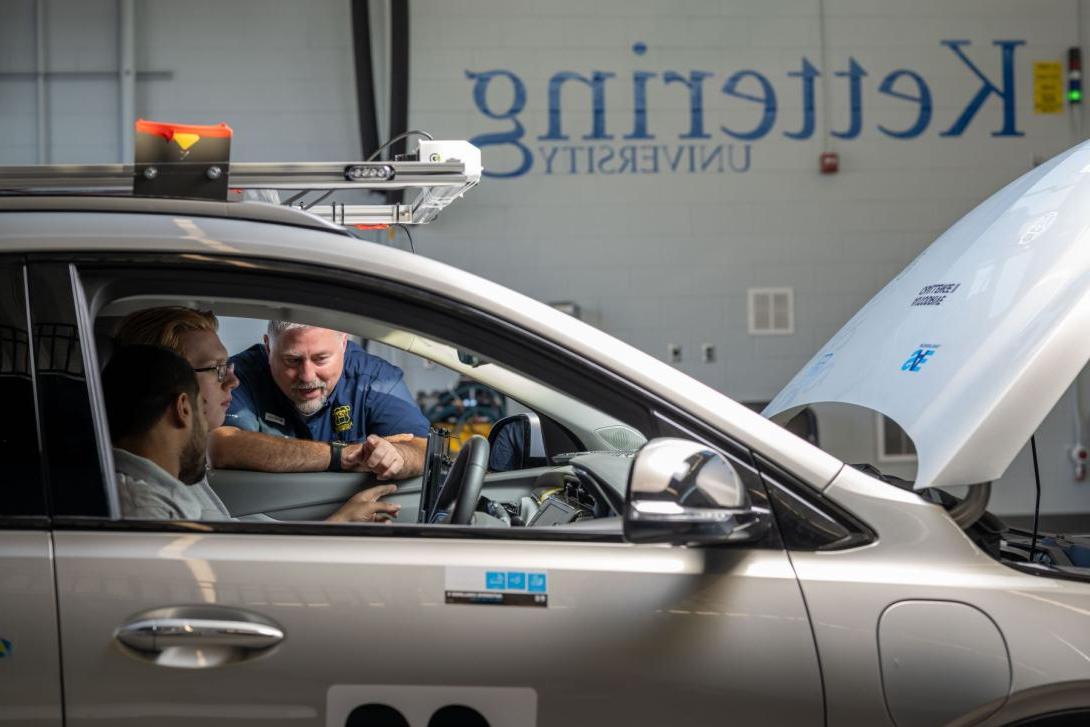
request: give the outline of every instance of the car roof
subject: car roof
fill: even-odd
[[[208,255],[234,255],[337,268],[412,285],[466,303],[564,347],[698,416],[740,442],[777,461],[814,487],[824,488],[840,470],[843,463],[739,403],[644,352],[547,305],[471,273],[419,255],[361,239],[304,212],[258,203],[100,197],[45,196],[39,197],[0,198],[0,249],[16,252],[165,252]]]

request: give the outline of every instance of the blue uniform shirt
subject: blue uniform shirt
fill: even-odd
[[[384,436],[401,433],[426,436],[429,425],[404,383],[402,369],[364,351],[359,345],[349,341],[345,354],[344,371],[325,404],[315,415],[303,416],[272,378],[265,346],[258,344],[232,357],[240,384],[233,392],[225,424],[246,430],[319,441],[360,441],[370,434]]]

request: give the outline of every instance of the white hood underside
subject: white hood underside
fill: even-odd
[[[999,478],[1090,357],[1090,142],[1086,142],[1041,165],[993,195],[944,233],[868,303],[812,358],[763,412],[768,416],[822,402],[843,402],[876,410],[897,422],[913,440],[919,457],[915,489],[981,483]]]

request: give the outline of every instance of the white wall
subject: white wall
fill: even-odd
[[[535,166],[516,179],[491,178],[415,236],[417,251],[476,271],[546,301],[575,300],[589,321],[663,359],[669,342],[683,346],[681,369],[741,400],[767,400],[849,316],[946,227],[1000,186],[1081,137],[1081,114],[1035,115],[1032,100],[1032,62],[1062,59],[1088,23],[1085,2],[996,0],[826,0],[824,52],[818,0],[686,0],[682,2],[553,0],[411,0],[411,124],[448,139],[509,131],[512,121],[487,118],[474,103],[471,73],[508,70],[526,85],[525,109],[518,115]],[[348,1],[307,2],[145,0],[136,6],[136,114],[150,118],[198,123],[228,121],[235,130],[235,160],[343,159],[360,155]],[[41,0],[45,11],[47,115],[44,162],[108,162],[121,160],[118,66],[118,0]],[[718,130],[753,128],[761,119],[761,105],[720,92],[728,77],[746,68],[766,76],[779,99],[770,133],[749,143],[747,171],[669,172],[661,156],[658,173],[562,174],[563,146],[733,145],[739,159],[747,143]],[[34,0],[6,0],[0,35],[0,163],[32,163],[38,160]],[[1045,511],[1090,511],[1090,486],[1072,483],[1065,449],[1071,442],[1070,406],[1063,403],[1041,430]],[[981,80],[941,40],[969,40],[963,51],[988,79],[1001,85],[1002,55],[994,41],[1025,40],[1014,52],[1015,125],[1024,136],[993,136],[1003,128],[1002,100],[992,94],[960,135],[943,136],[981,88]],[[539,140],[548,131],[548,80],[561,70],[587,74],[597,70],[616,74],[605,83],[604,121],[609,140],[584,140],[594,117],[588,89],[573,81],[562,87],[562,125],[570,141]],[[854,57],[869,75],[861,79],[862,125],[858,138],[835,139],[827,134],[851,124],[849,78],[815,79],[814,133],[809,139],[787,139],[806,119],[799,70],[804,57],[823,73],[845,71]],[[759,338],[746,333],[746,288],[789,285],[795,289],[795,335]],[[893,139],[878,129],[912,126],[919,104],[878,92],[883,79],[895,69],[909,69],[924,78],[933,97],[931,122],[917,138]],[[702,109],[709,140],[686,140],[690,119],[687,88],[661,80],[670,71],[707,71]],[[874,461],[873,422],[848,421],[837,444],[850,461]],[[654,140],[626,140],[634,125],[633,75],[637,70],[658,74],[647,83],[647,127]],[[995,493],[999,512],[1027,511],[1021,458]],[[485,166],[501,171],[519,161],[512,150],[485,145]],[[510,85],[493,81],[487,98],[492,110],[510,107]],[[838,151],[842,169],[837,175],[818,175],[818,154]],[[703,342],[717,346],[716,362],[703,364],[697,355]],[[758,94],[752,78],[740,90]],[[895,89],[912,91],[903,77]]]
[[[948,226],[995,190],[1081,137],[1082,112],[1040,116],[1033,112],[1033,61],[1066,59],[1066,48],[1080,44],[1080,6],[1073,2],[916,2],[827,0],[824,54],[818,2],[693,0],[685,3],[556,1],[545,2],[414,2],[411,124],[452,138],[510,131],[512,121],[487,118],[476,105],[468,72],[510,71],[526,86],[525,107],[518,116],[534,166],[520,177],[487,179],[463,204],[417,234],[417,248],[544,299],[578,301],[590,321],[664,359],[669,342],[683,346],[681,369],[741,400],[768,400],[865,301]],[[720,123],[741,131],[760,122],[760,105],[720,93],[727,78],[741,69],[755,69],[771,82],[779,101],[772,131],[751,143],[749,171],[715,173],[659,172],[604,175],[549,173],[545,158],[558,146],[647,144],[684,145],[690,122],[687,89],[660,81],[666,71],[708,70],[703,101],[707,145],[747,143],[718,131]],[[1071,443],[1071,404],[1062,404],[1041,429],[1043,512],[1090,511],[1090,486],[1073,482],[1066,449]],[[1003,55],[995,41],[1024,40],[1013,52],[1014,126],[1023,136],[1004,135],[1003,101],[993,93],[958,136],[945,136],[983,83],[942,40],[969,40],[960,50],[989,80],[1002,87]],[[823,134],[823,130],[847,131],[851,122],[849,78],[815,79],[814,135],[798,141],[783,134],[801,131],[805,117],[799,72],[804,56],[820,71],[846,71],[853,57],[869,74],[861,79],[862,123],[858,138],[843,139]],[[616,73],[605,85],[606,140],[583,140],[594,121],[590,90],[572,81],[561,88],[562,125],[570,141],[548,140],[548,80],[562,70],[588,75],[595,70]],[[746,288],[760,286],[794,287],[796,334],[760,338],[747,333]],[[840,414],[820,422],[831,448],[850,462],[874,462],[891,473],[912,476],[912,465],[877,463],[873,417]],[[933,98],[930,124],[916,139],[891,138],[877,127],[903,131],[914,123],[920,105],[878,92],[883,79],[895,69],[909,69],[925,79]],[[1020,457],[994,491],[993,508],[1002,513],[1032,509],[1032,473]],[[633,130],[633,75],[638,70],[658,73],[647,85],[647,125],[655,140],[627,141],[621,137]],[[511,170],[520,160],[512,147],[485,146],[485,168]],[[493,80],[487,97],[491,111],[506,111],[513,101],[512,83]],[[819,175],[818,156],[824,150],[839,152],[841,172]],[[700,362],[699,348],[705,341],[718,347],[715,363]],[[902,78],[895,90],[916,90]]]
[[[1073,142],[1068,117],[1032,114],[1031,63],[1060,57],[1077,39],[1073,3],[827,2],[828,70],[842,71],[852,56],[864,66],[862,134],[852,140],[785,139],[802,125],[800,80],[786,77],[805,57],[821,65],[816,2],[496,2],[413,3],[412,124],[449,137],[506,131],[512,122],[487,119],[472,103],[473,83],[464,73],[501,69],[516,73],[526,86],[525,139],[536,154],[533,170],[515,179],[489,179],[463,204],[417,235],[428,254],[463,265],[543,299],[574,299],[595,323],[661,357],[670,341],[684,346],[682,369],[740,399],[768,399],[859,306],[945,228],[1000,186]],[[751,144],[751,167],[745,173],[546,174],[539,149],[558,145],[535,138],[547,132],[547,80],[558,71],[612,71],[605,106],[609,142],[582,141],[590,126],[590,92],[573,82],[563,88],[564,128],[573,144],[623,146],[632,124],[631,72],[713,71],[704,88],[705,126],[713,136],[701,144],[746,143],[716,131],[721,122],[739,128],[755,125],[754,105],[717,92],[727,76],[741,69],[757,69],[773,83],[781,102],[772,132]],[[980,81],[940,40],[971,39],[965,53],[992,79],[1000,72],[1000,56],[993,39],[1026,39],[1015,57],[1018,138],[997,138],[1001,104],[991,98],[958,138],[940,137],[980,87]],[[755,338],[746,333],[745,288],[787,285],[795,288],[797,321],[795,336]],[[916,71],[930,83],[935,105],[930,126],[918,139],[898,140],[882,135],[876,125],[911,126],[913,105],[876,92],[881,78],[898,67]],[[653,81],[648,86],[648,123],[657,143],[675,147],[689,126],[685,88]],[[835,77],[830,84],[831,127],[843,130],[849,121],[847,79]],[[819,176],[817,159],[824,146],[841,153],[842,172]],[[513,154],[493,146],[485,147],[486,167],[511,167]],[[718,361],[704,365],[696,354],[705,340],[719,346]],[[493,107],[506,109],[510,93],[496,80]],[[630,50],[639,41],[648,47],[643,57]],[[818,82],[817,123],[821,125],[822,107]]]
[[[360,156],[349,3],[338,0],[311,0],[305,3],[270,0],[215,2],[211,0],[142,0],[134,2],[136,79],[135,112],[138,117],[198,124],[228,122],[235,131],[231,158],[241,161],[343,160]],[[120,6],[119,0],[43,0],[47,115],[44,159],[37,159],[35,0],[4,0],[0,25],[0,151],[1,163],[104,163],[131,160],[131,149],[121,149],[120,86],[118,81]]]

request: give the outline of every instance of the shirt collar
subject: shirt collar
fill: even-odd
[[[126,450],[114,447],[113,450],[115,469],[125,474],[135,478],[167,484],[184,484],[150,459],[137,455]]]

